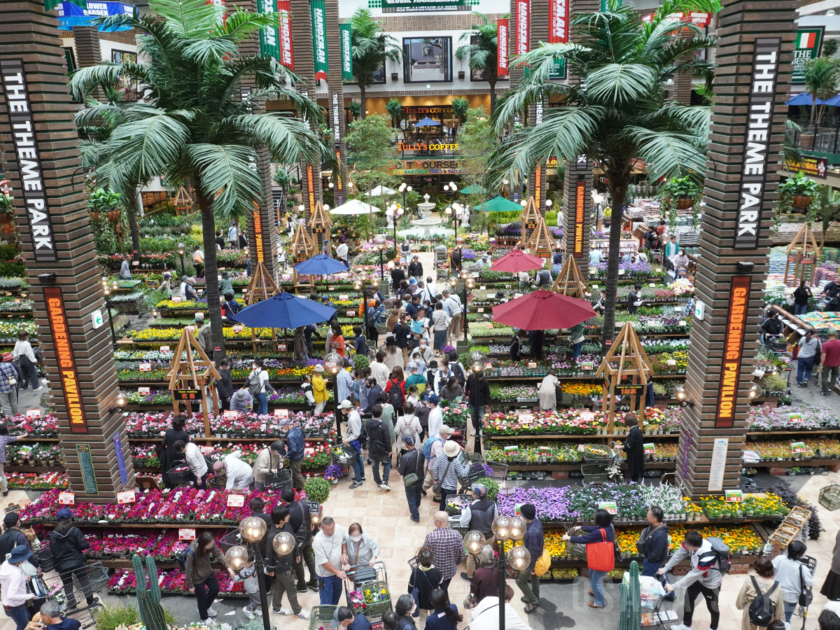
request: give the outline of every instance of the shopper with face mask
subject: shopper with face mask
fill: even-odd
[[[256,413],[263,415],[268,414],[268,393],[276,390],[270,385],[268,371],[264,369],[263,359],[258,359],[253,363],[252,370],[248,378],[249,392],[254,399]]]
[[[373,566],[382,551],[377,541],[368,534],[364,533],[362,527],[359,523],[354,523],[349,526],[346,541],[346,563],[351,567],[366,565]]]

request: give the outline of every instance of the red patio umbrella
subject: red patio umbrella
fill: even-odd
[[[524,330],[542,330],[565,329],[572,327],[597,315],[590,302],[545,290],[539,290],[493,308],[493,321]]]
[[[527,271],[544,268],[544,260],[535,256],[530,255],[519,249],[515,249],[510,252],[496,261],[491,268],[492,271],[508,272],[516,273],[522,271]]]

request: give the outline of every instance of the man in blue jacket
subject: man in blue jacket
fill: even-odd
[[[81,625],[78,620],[61,616],[61,608],[57,602],[51,600],[44,603],[41,607],[40,611],[41,619],[41,623],[46,626],[46,630],[79,630]]]
[[[301,463],[304,456],[305,443],[303,431],[299,426],[295,426],[289,432],[286,439],[287,455],[293,475],[293,484],[295,489],[303,491],[304,487],[304,480],[301,469]]]
[[[524,611],[529,614],[535,611],[540,605],[540,594],[539,577],[535,572],[536,561],[542,556],[544,545],[544,534],[541,522],[536,519],[536,509],[533,504],[527,503],[520,506],[520,514],[526,522],[526,528],[523,543],[530,553],[531,559],[529,568],[521,571],[516,581],[523,593],[526,604]]]
[[[334,630],[341,628],[347,630],[371,630],[372,627],[370,622],[364,615],[360,614],[354,617],[352,609],[348,607],[338,607],[334,613],[331,628]]]

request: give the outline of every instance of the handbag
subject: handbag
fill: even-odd
[[[607,542],[605,529],[601,528],[600,530],[602,542],[586,544],[587,561],[587,565],[590,570],[603,571],[609,572],[615,568],[615,547],[613,542]]]
[[[415,466],[415,472],[410,473],[403,477],[404,486],[408,488],[414,485],[420,481],[420,478],[417,472],[420,459],[420,454],[417,452]]]
[[[445,481],[449,468],[454,460],[450,459],[448,462],[443,475],[440,481],[435,483],[433,486],[433,491],[434,495],[439,495],[441,491],[444,480]]]
[[[544,549],[540,557],[536,560],[534,571],[537,576],[541,576],[547,573],[550,568],[551,564],[551,557],[546,546]]]
[[[421,609],[420,608],[419,595],[419,587],[415,585],[415,586],[410,589],[410,594],[414,601],[417,610]],[[414,570],[415,579],[418,571],[423,574],[430,587],[431,585],[425,571],[420,570],[418,565]]]
[[[812,587],[805,586],[803,572],[804,567],[800,564],[799,570],[800,576],[800,593],[798,602],[801,607],[808,608],[813,600],[813,596]]]

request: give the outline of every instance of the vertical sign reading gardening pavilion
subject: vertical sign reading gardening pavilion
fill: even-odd
[[[132,462],[124,449],[125,477],[121,475],[115,444],[127,449],[122,416],[114,407],[119,392],[108,326],[97,325],[96,312],[104,310],[104,302],[83,187],[73,184],[81,163],[74,117],[79,107],[71,102],[56,18],[46,13],[43,0],[25,0],[0,3],[0,152],[13,203],[14,215],[37,325],[40,330],[39,341],[45,364],[55,366],[50,375],[53,407],[69,484],[79,499],[103,502],[114,501],[118,492],[134,481]]]
[[[676,472],[687,497],[739,488],[750,405],[749,393],[757,349],[755,343],[764,301],[763,280],[768,272],[768,255],[771,244],[771,214],[777,200],[781,165],[778,159],[785,138],[786,102],[795,36],[795,0],[724,0],[718,19],[717,66],[726,69],[726,80],[718,84],[712,106],[704,185],[704,228],[700,235],[698,267],[695,277],[695,299],[704,306],[691,321],[691,343],[702,344],[703,351],[689,355],[685,385],[688,405],[684,407]]]

